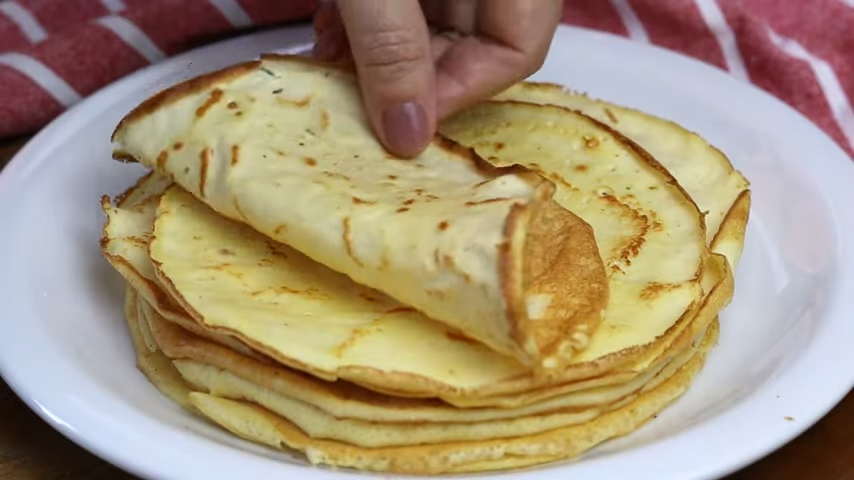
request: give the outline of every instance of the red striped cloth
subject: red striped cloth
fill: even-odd
[[[100,87],[146,65],[198,45],[250,29],[309,19],[316,7],[317,0],[0,0],[0,138],[34,132],[68,107]],[[803,1],[767,0],[565,0],[564,23],[595,29],[658,45],[700,59],[764,89],[805,114],[854,158],[854,0],[815,0]]]

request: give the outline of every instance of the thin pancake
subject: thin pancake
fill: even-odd
[[[171,321],[177,323],[199,335],[212,339],[250,356],[259,357],[257,353],[233,338],[203,329],[188,317],[184,311],[164,292],[156,277],[148,252],[153,222],[160,195],[173,184],[168,178],[150,172],[141,178],[132,186],[115,200],[115,206],[108,197],[102,197],[101,205],[106,217],[100,242],[102,253],[108,261],[130,284],[134,289],[148,301],[156,305],[161,313]]]
[[[484,407],[461,409],[434,399],[403,398],[380,394],[343,381],[327,382],[291,369],[259,362],[200,338],[166,321],[152,308],[142,300],[142,310],[150,323],[160,349],[170,358],[208,365],[213,369],[226,372],[248,383],[257,385],[271,392],[315,407],[333,417],[362,420],[372,422],[418,422],[451,423],[480,422],[559,412],[559,411],[612,403],[640,389],[675,361],[691,343],[702,336],[703,329],[689,341],[679,343],[678,350],[670,351],[646,371],[629,378],[627,382],[587,386],[582,383],[564,393],[518,407],[506,407],[492,408]]]
[[[646,150],[672,174],[704,214],[707,231],[707,243],[714,252],[725,253],[734,269],[740,258],[749,211],[750,201],[749,183],[739,171],[735,170],[724,154],[697,134],[689,131],[676,123],[634,109],[628,108],[570,91],[559,85],[533,82],[520,82],[495,97],[495,99],[555,105],[576,110],[597,120],[620,132]]]
[[[539,389],[510,395],[483,397],[444,397],[447,401],[458,407],[478,408],[478,414],[465,413],[462,417],[477,419],[502,418],[507,415],[550,411],[561,408],[595,404],[614,397],[612,392],[630,390],[647,381],[688,344],[700,336],[721,308],[727,304],[733,293],[733,279],[725,258],[715,255],[705,277],[710,293],[704,300],[696,314],[674,328],[635,362],[593,378],[550,385]],[[402,399],[389,404],[384,396],[378,397],[341,381],[329,383],[299,372],[252,360],[215,344],[183,333],[181,329],[166,322],[160,322],[151,328],[157,332],[161,346],[172,358],[197,360],[231,372],[251,382],[261,384],[284,395],[296,397],[311,404],[320,405],[329,413],[341,417],[362,418],[368,420],[409,418],[413,420],[436,421],[461,421],[457,410],[431,400]],[[156,318],[161,316],[146,302],[144,309],[149,317]],[[379,412],[371,407],[379,402],[383,408]],[[499,412],[493,412],[488,406],[500,407]],[[612,396],[603,400],[603,394]]]
[[[631,403],[586,423],[517,438],[482,442],[454,442],[449,444],[412,446],[385,448],[363,448],[340,442],[307,437],[303,431],[282,417],[249,402],[239,402],[201,393],[189,393],[190,411],[199,411],[233,433],[251,441],[279,448],[294,448],[304,452],[313,463],[326,464],[362,469],[421,474],[430,474],[500,469],[539,464],[577,456],[600,443],[614,437],[626,434],[636,429],[686,390],[692,377],[699,371],[706,353],[717,339],[717,322],[713,322],[701,345],[698,354],[671,377],[665,376],[647,386],[646,391]],[[178,402],[186,397],[190,391],[167,360],[168,368],[151,370],[150,380],[163,392],[178,392]],[[158,356],[160,361],[166,360],[159,351],[149,355],[141,339],[134,343],[138,353],[149,359]],[[130,303],[135,299],[134,292],[129,289],[126,299]],[[130,321],[135,314],[135,309],[128,308],[126,312]]]
[[[706,353],[717,339],[718,330],[716,321],[703,341],[698,354],[672,377],[627,405],[586,423],[509,439],[383,448],[364,448],[336,441],[311,438],[292,423],[268,410],[251,403],[226,399],[203,393],[190,394],[190,401],[207,417],[238,436],[277,448],[288,448],[303,451],[311,463],[375,471],[416,474],[433,474],[490,470],[499,467],[532,465],[554,460],[577,457],[602,442],[634,431],[684,393],[690,385],[692,378],[702,369]]]
[[[696,354],[696,348],[690,348],[682,352],[655,377],[655,381],[649,381],[645,384],[639,382],[634,389],[625,388],[629,393],[614,392],[614,400],[606,403],[577,407],[568,407],[545,413],[483,421],[441,422],[420,422],[416,421],[392,422],[367,421],[333,416],[314,406],[254,384],[228,372],[193,361],[184,360],[174,361],[175,365],[184,378],[198,390],[224,398],[249,401],[268,409],[292,422],[313,438],[337,440],[359,446],[371,448],[467,441],[478,441],[521,436],[588,422],[606,412],[626,405],[643,392],[670,377]]]
[[[275,241],[285,243],[313,260],[420,311],[532,369],[546,371],[559,368],[588,344],[608,295],[604,270],[591,229],[574,214],[554,203],[552,183],[520,168],[497,168],[440,138],[413,160],[391,158],[371,132],[354,74],[296,57],[267,57],[174,86],[142,104],[123,120],[113,136],[122,157],[130,156],[172,178],[177,184],[223,216],[246,224]],[[269,208],[285,198],[289,208]]]
[[[160,351],[156,349],[151,349],[146,345],[141,332],[141,318],[137,315],[138,301],[136,293],[131,287],[127,285],[125,292],[124,313],[128,328],[135,352],[137,368],[167,397],[184,408],[192,410],[192,406],[188,400],[188,395],[191,391],[190,387],[168,358]]]
[[[470,148],[498,166],[522,165],[554,180],[557,186],[555,198],[560,204],[572,209],[593,227],[610,279],[631,282],[670,284],[695,281],[707,252],[703,216],[694,202],[665,168],[629,139],[588,117],[561,107],[506,101],[480,103],[443,122],[440,128],[442,134]]]
[[[152,244],[151,253],[158,265],[158,277],[169,293],[181,303],[197,321],[207,325],[209,318],[198,311],[217,312],[219,318],[241,320],[230,329],[216,330],[236,335],[257,350],[290,366],[329,378],[327,371],[337,372],[337,378],[356,378],[358,383],[386,391],[445,397],[478,397],[497,387],[488,384],[526,374],[523,369],[477,344],[461,341],[453,331],[350,281],[341,275],[324,268],[285,246],[273,244],[255,232],[219,216],[180,189],[174,188],[161,197],[155,232],[159,241]],[[652,307],[639,307],[646,303],[643,287],[623,282],[615,292],[624,303],[614,305],[627,321],[646,308],[651,319],[659,315],[672,316],[671,325],[683,312],[669,309],[673,299],[685,298],[689,305],[701,292],[700,286],[692,283],[663,292]],[[593,358],[585,364],[572,364],[561,375],[562,382],[594,375],[603,365],[619,363],[622,358]],[[628,349],[643,342],[629,343],[630,336],[623,334],[620,339]],[[317,318],[324,318],[324,329],[317,329]],[[603,350],[603,357],[622,349]],[[518,385],[531,387],[537,385],[529,380]],[[388,365],[387,358],[396,358],[394,365]],[[192,306],[184,298],[196,299]],[[158,250],[158,242],[167,247]]]

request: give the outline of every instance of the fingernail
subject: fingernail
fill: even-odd
[[[382,127],[387,146],[394,154],[405,157],[415,156],[423,150],[429,141],[430,137],[427,120],[426,112],[420,104],[411,101],[396,105],[385,110],[382,114]]]

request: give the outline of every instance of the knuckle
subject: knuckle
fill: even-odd
[[[532,74],[536,72],[541,69],[545,62],[547,58],[548,49],[544,48],[534,52],[530,58],[529,70],[528,74]]]
[[[547,44],[545,45],[534,45],[528,48],[522,50],[522,66],[521,68],[526,76],[533,74],[542,68],[546,60],[549,49]]]
[[[371,69],[387,77],[396,78],[410,73],[429,57],[429,53],[418,40],[414,32],[403,30],[393,30],[389,29],[372,32],[364,35],[361,40],[365,57],[361,67]]]

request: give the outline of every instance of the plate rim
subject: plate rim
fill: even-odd
[[[836,406],[854,386],[854,368],[839,371],[829,380],[818,379],[819,375],[795,375],[796,369],[810,371],[809,363],[823,363],[815,359],[829,358],[831,353],[823,354],[828,345],[841,344],[837,338],[842,333],[854,334],[854,328],[838,320],[827,324],[840,330],[819,329],[798,357],[785,369],[735,405],[698,424],[667,438],[601,458],[591,458],[571,465],[555,464],[530,471],[490,473],[494,476],[530,479],[559,475],[562,468],[573,468],[572,473],[595,473],[597,465],[618,459],[637,466],[646,463],[639,456],[667,448],[673,456],[689,458],[690,451],[678,456],[678,445],[686,436],[698,436],[713,431],[714,423],[728,414],[753,411],[752,404],[760,403],[762,391],[784,389],[787,378],[811,378],[814,384],[824,383],[822,401],[814,402],[810,411],[785,427],[776,426],[775,433],[754,437],[748,454],[743,450],[721,455],[705,455],[706,461],[698,466],[683,465],[681,472],[690,472],[694,477],[705,478],[728,474],[767,455],[801,434]],[[801,113],[765,91],[731,77],[725,72],[703,62],[657,46],[638,43],[616,35],[562,24],[555,36],[554,45],[580,36],[597,45],[648,51],[650,55],[683,65],[680,71],[709,77],[709,82],[730,83],[732,88],[751,89],[752,101],[777,111],[786,110],[785,123],[799,124],[807,143],[823,144],[823,151],[836,151],[833,159],[820,159],[828,173],[817,175],[825,180],[825,196],[835,217],[838,257],[843,265],[854,264],[854,220],[840,214],[846,207],[841,201],[854,199],[854,193],[842,193],[845,178],[854,181],[854,164],[842,148]],[[36,134],[10,161],[0,175],[0,198],[29,175],[28,170],[45,162],[40,150],[49,151],[48,145],[61,135],[61,130],[83,112],[117,92],[161,71],[170,71],[198,55],[268,35],[299,34],[308,30],[305,25],[282,27],[232,38],[189,51],[134,72],[102,88],[62,114]],[[50,401],[32,396],[33,380],[10,365],[13,360],[0,347],[0,374],[19,398],[44,421],[72,441],[108,462],[139,476],[158,478],[175,474],[167,465],[146,465],[118,449],[93,440],[92,436],[54,413],[65,408],[50,405]],[[845,305],[844,297],[854,298],[854,272],[846,273],[844,267],[838,270],[834,305]],[[353,472],[339,472],[323,469],[310,469],[308,475],[332,479],[357,478]],[[304,467],[281,462],[278,473],[306,471]],[[206,441],[214,451],[220,448],[248,458],[256,456]],[[846,160],[844,168],[834,157]],[[727,449],[709,447],[719,453]],[[840,309],[833,318],[844,316]],[[854,353],[847,353],[848,360],[854,359]],[[0,217],[8,210],[0,208]],[[847,301],[849,313],[854,309]],[[0,332],[6,329],[0,321]],[[5,342],[0,334],[0,346]],[[832,353],[840,353],[838,346]]]

